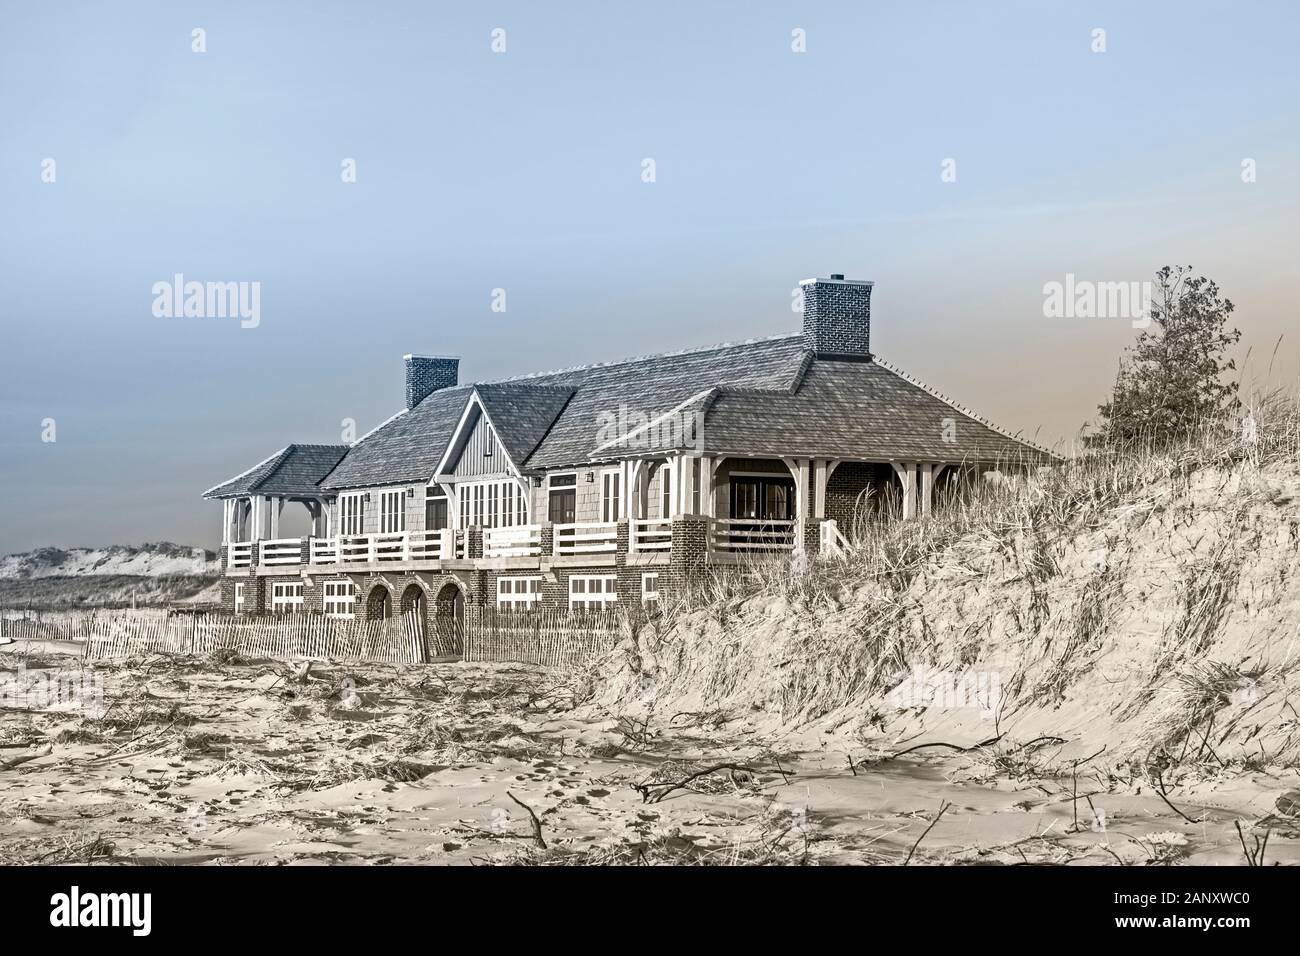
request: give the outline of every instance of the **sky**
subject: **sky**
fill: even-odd
[[[1294,305],[1300,286],[1300,58],[1294,55],[1300,7],[1292,3],[784,3],[86,2],[0,3],[0,490],[5,500],[0,552],[162,540],[216,547],[222,509],[199,495],[292,442],[340,442],[345,418],[363,435],[402,407],[404,353],[458,354],[465,382],[797,330],[790,294],[799,279],[836,273],[874,281],[872,347],[880,356],[995,421],[1049,445],[1071,441],[1106,396],[1122,352],[1138,333],[1127,319],[1045,316],[1044,285],[1065,280],[1145,281],[1163,264],[1192,264],[1235,302],[1246,379],[1294,380],[1300,369]],[[186,280],[259,283],[259,320],[158,315],[154,283]]]

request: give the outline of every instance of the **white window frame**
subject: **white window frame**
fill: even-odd
[[[652,572],[642,572],[641,577],[641,596],[642,604],[658,603],[660,599],[659,582],[660,572],[654,571]]]
[[[351,580],[322,582],[323,590],[323,609],[326,617],[345,619],[352,619],[355,615],[355,589]]]
[[[298,582],[273,582],[271,608],[272,612],[278,614],[301,613],[304,601],[304,582]]]
[[[502,576],[497,579],[497,610],[529,610],[539,603],[542,596],[543,578],[539,576]]]
[[[234,586],[233,613],[238,615],[244,613],[245,605],[245,584],[241,582],[237,582]]]
[[[660,519],[668,519],[673,516],[672,507],[672,478],[673,470],[671,461],[663,464],[660,469]]]
[[[610,523],[619,521],[622,503],[621,472],[617,469],[608,469],[601,472],[601,498],[600,505],[601,522]]]
[[[547,475],[544,500],[546,504],[547,521],[556,522],[556,517],[550,514],[550,498],[552,490],[564,490],[573,489],[575,497],[575,521],[578,509],[577,494],[577,472],[560,472]],[[571,483],[559,485],[553,484],[556,478],[572,479]]]
[[[610,605],[618,602],[617,575],[574,575],[569,577],[569,610],[601,610]],[[597,590],[592,588],[598,581],[600,586]],[[575,585],[582,585],[581,589],[575,591]]]
[[[339,495],[337,504],[338,520],[338,535],[343,536],[358,536],[364,534],[365,514],[365,492],[351,492]]]
[[[460,504],[459,510],[462,528],[473,526],[488,528],[513,527],[527,524],[528,513],[527,500],[523,489],[515,479],[498,479],[486,481],[466,482],[458,484],[456,493]]]
[[[378,523],[379,533],[403,533],[406,529],[406,488],[383,490],[378,493]]]

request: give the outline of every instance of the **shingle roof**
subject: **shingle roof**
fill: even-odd
[[[291,444],[247,471],[204,492],[204,498],[221,498],[253,493],[280,495],[317,495],[321,489],[320,483],[338,464],[350,450],[348,445],[325,445]]]
[[[550,386],[521,382],[509,381],[498,383],[483,383],[475,388],[503,446],[513,462],[520,464],[527,460],[543,439],[575,392],[571,386]]]
[[[701,416],[704,453],[713,454],[985,462],[1014,460],[1049,461],[1054,457],[1041,447],[999,429],[880,360],[849,361],[813,357],[800,333],[758,340],[529,375],[496,382],[456,386],[431,393],[415,409],[398,414],[355,444],[320,486],[330,490],[429,481],[475,388],[512,460],[528,471],[574,466],[681,446],[657,432],[657,440],[629,449],[609,440],[611,420],[617,434],[672,413]],[[266,461],[247,474],[255,477]]]
[[[532,384],[565,384],[577,389],[563,413],[525,463],[531,469],[561,467],[612,456],[607,451],[596,453],[602,441],[602,428],[613,415],[621,420],[638,415],[653,419],[692,399],[703,391],[716,386],[792,393],[809,365],[801,334],[786,336],[649,357],[527,377]]]
[[[819,359],[813,363],[800,389],[794,395],[736,394],[724,388],[709,407],[705,421],[704,446],[711,453],[840,458],[867,457],[885,460],[933,460],[957,462],[1046,461],[1051,457],[1045,450],[994,428],[963,409],[881,363]]]
[[[412,410],[402,412],[357,442],[323,485],[327,490],[413,482],[428,482],[460,418],[472,387],[460,385],[432,392]]]

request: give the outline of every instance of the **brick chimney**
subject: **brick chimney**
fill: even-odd
[[[870,359],[870,299],[873,285],[871,281],[846,280],[842,274],[833,274],[828,278],[805,279],[800,283],[803,294],[803,333],[807,348],[821,357],[866,360]]]
[[[452,357],[424,356],[409,354],[404,356],[405,374],[406,408],[412,409],[431,393],[435,391],[457,385],[459,359]]]

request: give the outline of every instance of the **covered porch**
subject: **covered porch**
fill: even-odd
[[[621,506],[629,527],[629,553],[672,550],[674,518],[697,515],[707,521],[707,549],[712,554],[746,554],[799,551],[806,548],[839,549],[859,535],[867,522],[888,518],[910,520],[930,514],[961,481],[971,481],[980,469],[947,461],[889,460],[681,454],[666,457],[629,460],[620,463],[622,487],[633,489]]]
[[[226,552],[228,568],[248,567],[255,563],[266,565],[302,563],[304,539],[329,538],[332,533],[332,511],[329,501],[322,496],[284,495],[249,495],[223,499],[222,544]],[[303,508],[308,526],[306,535],[281,537],[281,525],[286,508]]]

